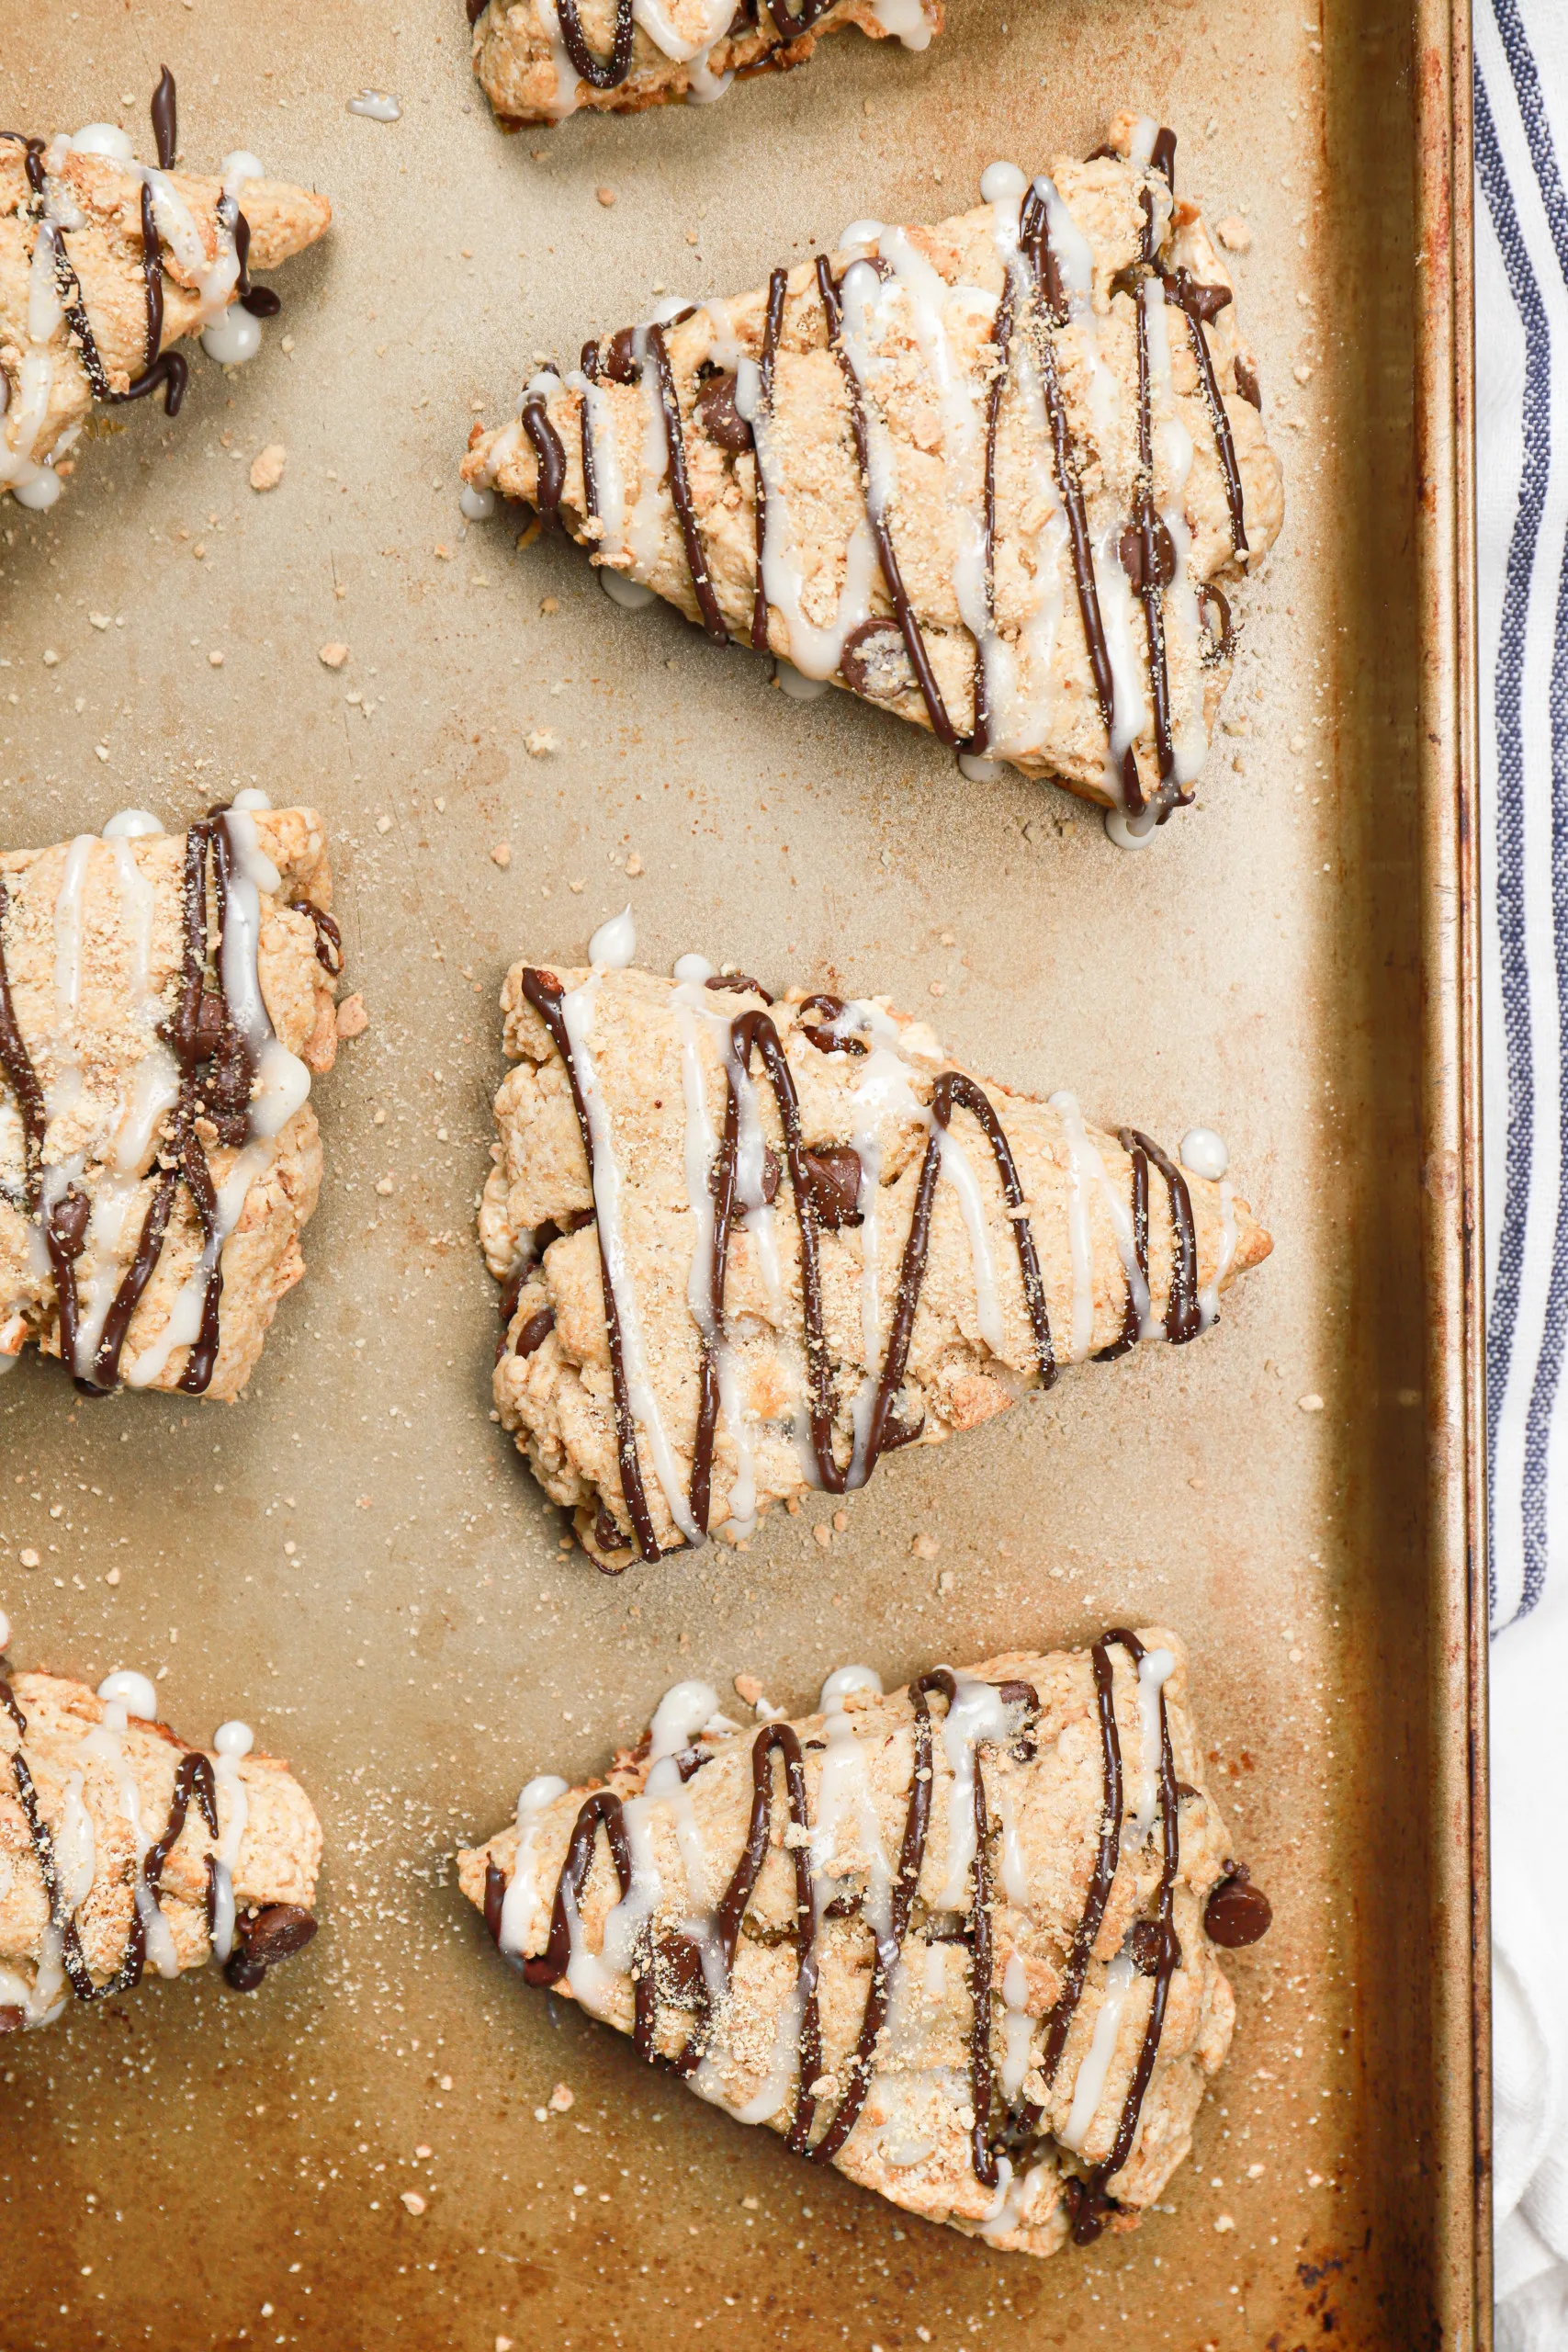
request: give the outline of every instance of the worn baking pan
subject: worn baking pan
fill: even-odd
[[[1471,761],[1467,53],[1462,8],[1367,0],[1316,17],[1298,0],[954,0],[946,36],[918,59],[846,38],[716,107],[503,138],[470,83],[457,5],[85,8],[40,40],[36,9],[0,0],[3,119],[43,127],[139,111],[166,59],[193,158],[246,144],[333,195],[333,236],[293,268],[262,358],[230,380],[199,363],[183,417],[140,414],[92,443],[51,515],[3,514],[0,827],[7,842],[60,839],[136,800],[175,820],[251,777],[321,806],[333,835],[347,955],[373,1022],[320,1097],[330,1169],[310,1261],[243,1406],[75,1399],[53,1365],[28,1365],[0,1391],[0,1589],[19,1664],[147,1668],[187,1736],[241,1708],[312,1790],[328,1831],[321,1938],[254,2000],[205,1981],[149,1990],[0,2052],[6,2346],[527,2343],[954,2345],[1470,2346],[1485,2340],[1483,1625],[1472,1602],[1479,1505]],[[666,613],[613,608],[571,548],[460,526],[454,469],[472,413],[500,413],[525,363],[647,311],[656,288],[738,289],[861,216],[933,218],[968,199],[986,162],[1087,149],[1128,100],[1179,130],[1184,187],[1252,227],[1241,292],[1289,481],[1285,537],[1251,594],[1230,717],[1195,808],[1134,857],[1048,786],[964,784],[934,745],[835,696],[801,708]],[[1155,1619],[1179,1626],[1236,1839],[1275,1902],[1274,1933],[1238,1960],[1235,2048],[1162,2210],[1137,2233],[1035,2266],[914,2224],[639,2068],[629,2048],[512,1979],[453,1887],[449,1849],[503,1821],[527,1773],[592,1770],[678,1676],[751,1670],[792,1703],[850,1656],[885,1674]],[[602,1580],[573,1554],[488,1414],[494,1297],[471,1239],[498,1059],[495,989],[513,954],[569,956],[629,896],[649,961],[684,951],[929,1006],[964,1059],[1167,1133],[1215,1123],[1278,1247],[1203,1346],[1077,1376],[949,1449],[892,1461],[823,1551],[806,1511],[727,1554]],[[278,489],[253,494],[245,461],[272,441],[289,453]],[[366,84],[400,96],[395,124],[344,110]]]

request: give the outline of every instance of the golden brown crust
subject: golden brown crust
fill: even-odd
[[[952,1885],[956,1758],[944,1736],[945,1702],[933,1701],[930,1824],[887,2026],[878,2037],[866,2107],[836,2160],[840,2170],[907,2210],[984,2236],[1002,2249],[1046,2256],[1068,2234],[1064,2175],[1110,2156],[1151,2015],[1154,1979],[1138,1973],[1119,2011],[1112,2049],[1071,2158],[1060,2153],[1087,2057],[1112,1985],[1111,1965],[1157,1906],[1164,1838],[1152,1807],[1143,1820],[1145,1713],[1138,1672],[1126,1650],[1106,1644],[1123,1772],[1122,1836],[1078,2003],[1049,2080],[1043,2071],[1051,2011],[1062,1995],[1102,1841],[1104,1753],[1091,1658],[1088,1652],[1014,1653],[976,1666],[963,1682],[1031,1685],[1040,1707],[1027,1739],[975,1746],[986,1804],[991,1907],[990,2068],[1015,2112],[1034,2102],[1042,2135],[1003,2197],[976,2178],[970,2155],[974,1872]],[[805,1842],[824,1893],[862,1891],[901,1850],[915,1757],[912,1694],[856,1689],[844,1697],[854,1761],[845,1763],[844,1725],[818,1713],[795,1720],[812,1836],[804,1841],[775,1800],[765,1859],[746,1912],[728,1994],[717,2009],[699,2084],[705,2097],[738,2115],[773,2076],[776,2110],[741,2117],[787,2130],[795,2109],[790,2002],[796,1976],[795,1846]],[[1149,1626],[1136,1639],[1169,1672],[1163,1690],[1180,1821],[1171,1912],[1181,1950],[1130,2156],[1108,2184],[1125,2227],[1159,2197],[1189,2150],[1192,2119],[1231,2042],[1235,2001],[1202,1922],[1206,1896],[1230,1866],[1227,1828],[1205,1786],[1201,1747],[1188,1711],[1185,1649],[1170,1631]],[[679,1801],[646,1804],[636,1825],[643,1869],[658,1885],[637,1965],[713,1911],[741,1855],[752,1807],[752,1740],[728,1724],[696,1739],[704,1768],[687,1771]],[[565,1790],[457,1860],[462,1892],[482,1910],[492,1869],[510,1888],[525,1833],[526,1890],[507,1915],[508,1955],[539,1959],[549,1941],[555,1888],[587,1787]],[[853,1914],[818,1917],[815,1944],[822,2033],[822,2127],[846,2082],[868,1995],[871,1928]],[[596,1969],[618,1887],[602,1836],[578,1905],[586,1962],[554,1986],[626,2033],[634,2026],[633,1978],[619,1965]],[[696,2011],[664,1968],[658,2052],[672,2058],[693,2034]],[[604,1783],[623,1803],[643,1794],[650,1770],[648,1744],[616,1757]],[[828,1753],[837,1753],[835,1794],[823,1805]]]
[[[43,1672],[23,1672],[9,1684],[28,1729],[20,1736],[9,1712],[0,1707],[0,2012],[37,1984],[51,1910],[40,1862],[19,1795],[14,1758],[21,1752],[60,1870],[85,1850],[90,1851],[91,1880],[73,1908],[82,1952],[96,1984],[110,1978],[121,1963],[137,1909],[138,1839],[126,1806],[132,1791],[142,1839],[156,1843],[168,1826],[177,1772],[192,1750],[166,1724],[130,1717],[118,1736],[103,1737],[107,1707],[85,1685]],[[249,1753],[236,1766],[246,1815],[231,1869],[236,1909],[250,1914],[279,1903],[310,1909],[321,1862],[321,1826],[309,1800],[283,1761]],[[210,1958],[208,1860],[231,1835],[237,1804],[232,1783],[220,1772],[214,1781],[219,1832],[215,1839],[194,1801],[164,1865],[157,1901],[181,1973]]]
[[[26,489],[53,454],[62,460],[49,472],[69,472],[66,452],[93,408],[96,391],[80,338],[63,313],[39,340],[31,300],[47,267],[34,266],[43,222],[28,178],[25,147],[16,140],[0,140],[0,363],[10,399],[0,424],[0,489]],[[74,301],[73,277],[110,396],[122,398],[149,368],[148,299],[142,233],[143,171],[103,155],[73,153],[55,142],[45,150],[47,212],[62,237],[66,299]],[[228,283],[214,310],[204,309],[202,272],[233,251],[232,232],[218,217],[222,180],[177,172],[158,175],[200,248],[202,269],[183,237],[161,232],[163,317],[159,351],[163,353],[222,313]],[[280,181],[244,180],[238,198],[250,230],[249,268],[268,271],[319,240],[331,223],[331,208],[326,198]]]
[[[503,985],[506,1049],[517,1064],[495,1097],[499,1138],[479,1221],[488,1261],[498,1279],[522,1272],[493,1382],[497,1408],[551,1499],[572,1510],[579,1539],[602,1565],[626,1566],[633,1535],[619,1464],[609,1340],[589,1169],[566,1069],[517,967]],[[702,1335],[691,1304],[694,1262],[709,1246],[688,1191],[688,1080],[698,1070],[712,1138],[725,1132],[727,1025],[762,1001],[744,988],[694,990],[644,972],[600,970],[590,991],[586,1035],[620,1174],[619,1233],[651,1392],[681,1493],[691,1492],[701,1383]],[[800,989],[772,1006],[809,1153],[843,1152],[870,1134],[881,1157],[874,1240],[853,1221],[816,1235],[838,1448],[846,1456],[868,1388],[867,1314],[876,1335],[870,1383],[885,1360],[940,1073],[954,1067],[928,1028],[880,1004],[864,1017],[883,1041],[876,1062],[811,1042],[823,1012]],[[948,1175],[935,1188],[929,1252],[910,1340],[899,1415],[931,1445],[1002,1411],[1040,1380],[1039,1356],[1011,1216],[992,1153],[970,1110],[953,1116]],[[779,1175],[771,1237],[741,1219],[731,1232],[725,1295],[727,1336],[745,1445],[726,1407],[715,1442],[710,1530],[746,1532],[748,1475],[759,1511],[807,1484],[803,1295],[798,1226],[780,1114],[759,1057],[752,1073],[764,1141]],[[1040,1268],[1056,1363],[1083,1361],[1121,1340],[1127,1309],[1134,1162],[1114,1134],[1087,1126],[1077,1143],[1072,1113],[987,1080],[986,1091],[1012,1151]],[[1271,1247],[1243,1198],[1189,1171],[1184,1178],[1195,1228],[1196,1290],[1209,1316],[1228,1286]],[[1147,1187],[1148,1330],[1165,1328],[1176,1254],[1170,1186],[1152,1168]],[[645,1415],[637,1427],[642,1485],[660,1545],[680,1540]],[[971,1174],[991,1272],[983,1280],[964,1210],[960,1153]],[[880,1108],[860,1095],[863,1069],[874,1069]],[[589,975],[556,967],[568,990]]]
[[[977,628],[984,628],[983,529],[988,397],[999,367],[992,335],[1004,285],[1012,284],[1015,331],[995,429],[991,626],[983,664],[990,706],[983,751],[1108,806],[1134,803],[1113,759],[1043,383],[1047,356],[1057,383],[1091,560],[1119,740],[1130,739],[1142,796],[1196,786],[1231,670],[1232,635],[1221,609],[1276,541],[1284,514],[1280,467],[1243,385],[1252,380],[1228,273],[1195,204],[1172,198],[1163,173],[1131,157],[1132,117],[1112,123],[1113,153],[1052,164],[1055,235],[1076,287],[1058,322],[1019,293],[1017,196],[902,236],[897,271],[887,262],[856,364],[896,558],[945,725],[963,742],[977,727]],[[596,566],[638,582],[736,642],[755,644],[759,461],[747,424],[705,401],[717,378],[762,362],[770,292],[763,288],[699,307],[663,328],[697,543],[713,604],[705,613],[655,418],[654,371],[602,345],[599,379],[536,379],[564,461],[558,513]],[[815,262],[787,272],[765,427],[765,650],[917,725],[941,729],[897,627],[892,580],[873,544],[842,334],[831,336]],[[1148,492],[1176,565],[1160,602],[1170,741],[1161,744],[1146,616],[1125,569],[1129,521]],[[519,421],[475,434],[462,469],[467,480],[536,503],[542,492],[535,436]],[[1219,407],[1212,408],[1190,322],[1175,300],[1147,307],[1134,287],[1150,217],[1170,287],[1194,281],[1223,304],[1202,327]],[[1139,322],[1151,340],[1151,476],[1141,457]],[[1239,553],[1216,413],[1234,453],[1247,543]],[[585,404],[597,484],[591,497],[583,459]],[[856,254],[840,253],[830,270],[840,283]]]
[[[820,39],[853,25],[874,40],[902,37],[879,17],[874,0],[834,0],[806,33],[782,34],[763,1],[759,24],[741,26],[739,10],[706,52],[705,68],[665,54],[640,23],[634,26],[627,75],[604,90],[579,77],[563,51],[560,74],[569,85],[563,94],[552,40],[534,0],[490,0],[473,25],[472,57],[476,76],[503,127],[556,123],[576,111],[635,113],[658,106],[712,94],[727,74],[742,79],[807,64]],[[578,0],[584,37],[593,56],[608,59],[615,40],[615,0]],[[669,0],[662,13],[682,47],[702,42],[712,11],[702,0]],[[942,29],[942,0],[911,0],[907,13],[916,46],[923,47]]]
[[[51,1112],[42,1160],[94,1204],[94,1219],[74,1273],[84,1313],[101,1318],[134,1250],[168,1159],[177,1071],[166,1039],[181,994],[185,835],[161,835],[112,842],[90,837],[40,850],[0,853],[6,913],[0,938],[14,1021]],[[250,1178],[223,1245],[219,1351],[206,1395],[229,1401],[245,1385],[280,1299],[305,1272],[299,1238],[317,1203],[323,1161],[310,1103],[301,1102],[265,1153],[222,1134],[203,1115],[195,1129],[219,1196],[248,1148]],[[315,1076],[331,1070],[335,1055],[334,978],[322,965],[311,908],[330,913],[332,887],[325,832],[313,809],[253,811],[256,848],[276,867],[277,889],[261,891],[257,968],[261,998],[276,1040]],[[0,1071],[0,1351],[14,1357],[30,1340],[53,1355],[61,1346],[55,1275],[28,1201],[28,1160],[17,1093]],[[159,1352],[160,1338],[199,1263],[204,1232],[188,1186],[179,1186],[160,1258],[126,1332],[118,1367],[133,1385],[175,1388],[190,1363],[186,1343]],[[74,979],[74,1012],[67,1019],[60,1003],[62,974]],[[217,958],[217,901],[209,888],[209,943]],[[142,1117],[139,1103],[163,1102],[156,1117]]]

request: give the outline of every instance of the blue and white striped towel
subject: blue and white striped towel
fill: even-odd
[[[1480,638],[1484,867],[1483,883],[1488,1405],[1491,1498],[1493,1880],[1498,2339],[1500,2352],[1568,2352],[1568,1872],[1557,1853],[1568,1765],[1568,12],[1565,0],[1475,0]]]

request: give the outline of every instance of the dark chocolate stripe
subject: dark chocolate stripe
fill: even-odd
[[[1145,1154],[1167,1182],[1172,1221],[1172,1266],[1164,1326],[1167,1337],[1173,1344],[1183,1344],[1199,1337],[1202,1326],[1198,1299],[1196,1232],[1190,1191],[1183,1172],[1155,1140],[1136,1130],[1124,1130],[1121,1138],[1125,1150],[1130,1144]],[[1146,1226],[1144,1267],[1146,1278]]]
[[[563,446],[547,413],[546,396],[542,391],[530,391],[525,397],[521,413],[523,429],[536,457],[536,480],[534,502],[536,512],[547,520],[558,513],[566,473],[566,458]]]
[[[772,424],[774,375],[787,289],[788,269],[781,266],[771,273],[763,336],[759,364],[759,399],[753,435],[756,571],[750,640],[753,650],[766,651],[769,642],[767,617],[768,605],[763,579],[767,494],[761,460],[760,430],[765,424]]]
[[[728,632],[714,591],[694,509],[685,458],[684,426],[669,358],[663,326],[656,324],[647,329],[646,348],[653,360],[655,389],[663,418],[668,453],[668,476],[671,494],[705,634],[715,643],[728,644]]]
[[[1217,450],[1224,480],[1234,549],[1238,556],[1247,553],[1248,544],[1245,525],[1243,489],[1228,412],[1216,377],[1205,326],[1233,299],[1227,288],[1200,285],[1184,267],[1172,274],[1160,272],[1166,300],[1182,311],[1188,322],[1190,342],[1214,431]]]
[[[960,1688],[950,1669],[936,1668],[911,1683],[911,1775],[886,1938],[876,1940],[857,2040],[843,2066],[837,2108],[821,2136],[813,2141],[821,2057],[817,1940],[823,1919],[864,1917],[863,1894],[818,1906],[807,1840],[794,1844],[795,1919],[781,1938],[795,1945],[801,2017],[788,2146],[816,2163],[829,2163],[843,2149],[865,2107],[927,1849],[932,1808],[932,1693],[954,1706]],[[1101,2165],[1065,2176],[1075,2238],[1088,2244],[1115,2209],[1106,2186],[1130,2157],[1158,2052],[1171,1979],[1183,1960],[1173,1925],[1174,1885],[1179,1866],[1179,1792],[1163,1690],[1159,1695],[1162,1867],[1154,1919],[1136,1922],[1133,1934],[1140,1967],[1156,1980],[1149,2017],[1111,2148]],[[999,2144],[1024,2151],[1042,2143],[1041,2110],[1029,2103],[998,2132],[991,2048],[995,1892],[990,1854],[991,1823],[979,1740],[973,1756],[974,1854],[968,1926],[951,1939],[969,1944],[971,2169],[983,2187],[1000,2186]],[[1113,1627],[1092,1647],[1091,1661],[1103,1753],[1103,1802],[1096,1866],[1056,2005],[1050,2014],[1042,2070],[1048,2084],[1055,2076],[1106,1911],[1121,1850],[1123,1782],[1111,1650],[1120,1645],[1137,1670],[1145,1653],[1134,1633]],[[690,1936],[663,1934],[649,1921],[634,1959],[635,2043],[640,2055],[690,2079],[708,2054],[716,1990]],[[765,1725],[751,1741],[751,1802],[743,1849],[708,1926],[722,1987],[729,1985],[748,1910],[771,1850],[775,1797],[773,1757],[782,1761],[787,1820],[798,1831],[810,1832],[803,1753],[792,1725]],[[558,1984],[570,1964],[572,1911],[579,1915],[603,1828],[623,1899],[633,1884],[632,1855],[621,1797],[601,1787],[581,1804],[556,1883],[546,1950],[522,1962],[522,1973],[536,1986]],[[664,2059],[657,2051],[661,1980],[674,2007],[695,2016],[680,2052]],[[494,1860],[487,1862],[483,1907],[486,1928],[499,1942],[508,1874]],[[1028,1736],[1040,1702],[1031,1684],[994,1685],[1004,1704],[1024,1707]],[[679,1760],[684,1780],[714,1753],[700,1749]]]
[[[598,1234],[604,1308],[610,1345],[618,1463],[623,1494],[639,1556],[647,1563],[658,1559],[661,1554],[649,1509],[637,1451],[637,1437],[628,1393],[619,1318],[602,1230]],[[595,1162],[592,1136],[562,1011],[564,992],[553,973],[528,968],[521,975],[525,998],[541,1016],[568,1073],[592,1183]]]
[[[177,149],[177,96],[175,78],[166,65],[161,65],[160,77],[150,104],[150,113],[160,169],[166,173],[174,169]]]
[[[1156,1928],[1151,2006],[1134,2073],[1121,2109],[1116,2135],[1106,2157],[1074,2186],[1070,2181],[1068,2199],[1074,2242],[1085,2245],[1100,2236],[1115,2207],[1106,2185],[1129,2161],[1158,2050],[1172,1977],[1183,1958],[1173,1923],[1174,1884],[1179,1866],[1179,1809],[1168,1721],[1163,1684],[1157,1695],[1160,1733],[1159,1796],[1162,1834],[1162,1864],[1154,1923]],[[1108,1654],[1112,1644],[1122,1646],[1138,1668],[1145,1653],[1136,1634],[1124,1627],[1108,1630],[1096,1652]]]
[[[145,1926],[139,1902],[134,1901],[126,1942],[118,1967],[103,1984],[96,1984],[84,1953],[75,1919],[62,1913],[62,1894],[52,1838],[40,1811],[36,1784],[20,1745],[10,1758],[17,1793],[43,1882],[49,1907],[49,1924],[62,1934],[62,1962],[75,1999],[86,2003],[101,2001],[134,1988],[141,1977],[146,1960]],[[219,1836],[215,1781],[211,1761],[199,1750],[187,1750],[177,1769],[164,1827],[143,1859],[137,1881],[156,1900],[164,1869],[183,1831],[193,1795],[211,1838]],[[0,1704],[24,1742],[28,1722],[8,1682],[0,1679]]]
[[[5,875],[0,871],[0,1065],[17,1102],[23,1127],[25,1152],[25,1204],[29,1212],[37,1206],[41,1168],[41,1156],[48,1118],[45,1098],[17,1023],[9,982],[5,946],[5,930],[8,901]]]
[[[1058,265],[1051,245],[1046,205],[1032,187],[1021,215],[1020,247],[1031,268],[1039,300],[1033,309],[1035,351],[1052,435],[1056,479],[1066,519],[1076,589],[1091,672],[1109,741],[1114,725],[1114,682],[1101,612],[1076,449],[1060,380],[1052,330],[1067,323]],[[1132,745],[1123,753],[1120,770],[1127,806],[1141,809],[1143,802]]]
[[[626,79],[631,61],[634,25],[632,0],[616,0],[613,47],[607,59],[599,59],[588,49],[577,0],[557,0],[557,16],[563,45],[577,74],[599,92],[615,87]]]
[[[949,716],[931,664],[923,636],[904,582],[887,517],[874,506],[872,496],[869,433],[863,390],[842,340],[842,316],[840,286],[834,282],[829,257],[820,254],[814,264],[824,313],[829,345],[837,357],[846,383],[852,435],[862,478],[866,514],[876,548],[879,564],[934,735],[948,748],[957,748],[962,741]]]

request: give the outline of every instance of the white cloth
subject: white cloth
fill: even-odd
[[[1499,2352],[1568,2352],[1568,1886],[1542,1867],[1559,1833],[1558,1797],[1568,1783],[1568,1388],[1562,1374],[1568,1324],[1568,0],[1475,0],[1480,621],[1488,1413],[1491,1484],[1493,1945],[1497,2335]]]

